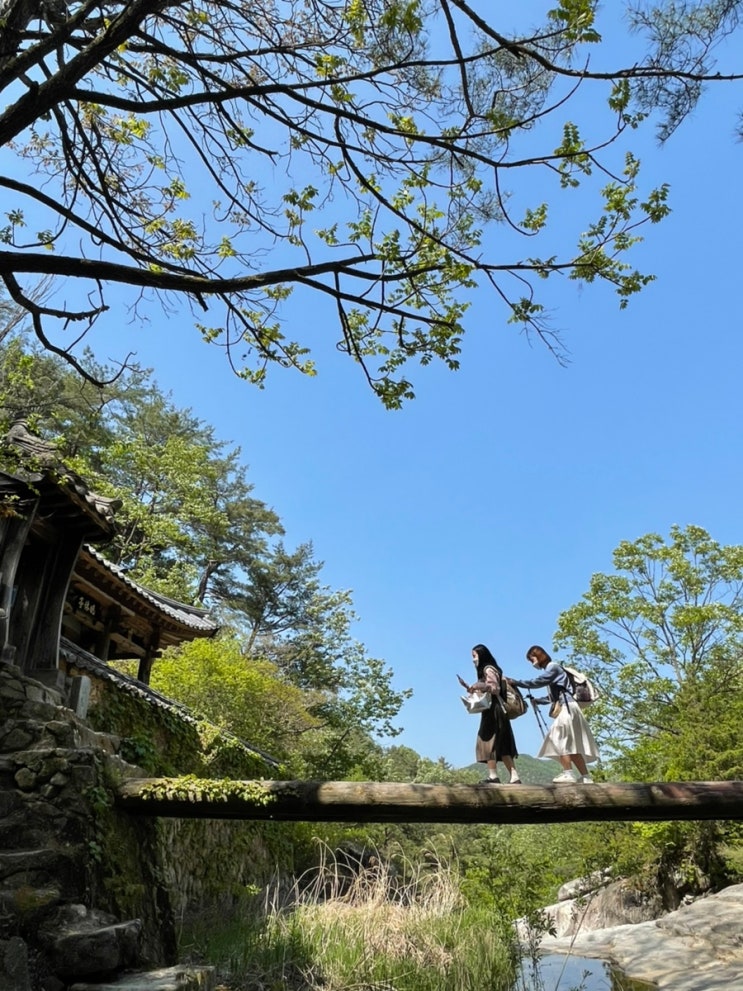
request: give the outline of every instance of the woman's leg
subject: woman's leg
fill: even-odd
[[[584,757],[580,754],[573,754],[567,759],[572,761],[581,776],[588,776],[588,771]]]
[[[520,783],[520,777],[514,763],[514,759],[510,756],[504,755],[501,759],[510,776],[510,783]]]

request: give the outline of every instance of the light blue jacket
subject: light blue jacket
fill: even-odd
[[[528,689],[548,686],[549,695],[542,697],[534,698],[533,701],[538,704],[548,704],[558,701],[565,702],[565,696],[572,699],[571,684],[569,678],[561,664],[551,660],[535,679],[524,680],[510,679],[517,686]]]

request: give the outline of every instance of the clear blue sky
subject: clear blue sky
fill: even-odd
[[[559,613],[580,599],[593,572],[610,570],[612,549],[622,540],[691,523],[705,527],[721,543],[741,543],[741,449],[743,341],[740,300],[742,251],[740,188],[743,148],[733,137],[740,87],[710,92],[691,121],[660,150],[650,134],[637,142],[648,180],[670,182],[672,214],[635,253],[635,263],[659,277],[621,313],[610,290],[565,284],[555,296],[554,320],[571,352],[571,364],[562,368],[540,343],[529,343],[494,307],[492,296],[478,298],[469,314],[460,372],[421,368],[415,376],[417,399],[399,413],[384,412],[351,364],[327,346],[337,335],[331,312],[321,306],[292,313],[298,332],[321,346],[320,373],[314,380],[275,370],[263,392],[232,378],[220,352],[200,343],[188,317],[158,318],[144,331],[121,325],[138,361],[154,367],[158,384],[242,449],[258,497],[273,507],[285,524],[290,544],[312,540],[328,586],[351,589],[360,621],[353,632],[372,656],[384,658],[395,671],[395,684],[415,691],[399,718],[405,732],[395,741],[460,767],[473,761],[476,722],[460,705],[455,674],[471,671],[470,647],[484,641],[513,676],[526,676],[525,648],[534,641],[549,647]],[[530,712],[514,725],[521,752],[535,754],[541,737]],[[96,344],[100,359],[122,357],[121,340]],[[568,217],[569,194],[554,193],[549,200]]]

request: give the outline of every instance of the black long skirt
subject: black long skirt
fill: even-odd
[[[476,743],[476,761],[484,763],[494,760],[502,760],[503,756],[517,757],[518,753],[510,720],[495,702],[490,709],[482,713]]]

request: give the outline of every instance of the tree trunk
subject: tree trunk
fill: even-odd
[[[362,782],[186,780],[172,779],[138,779],[125,782],[118,788],[117,804],[132,813],[183,818],[223,818],[253,820],[277,820],[376,822],[484,823],[512,824],[593,821],[659,821],[716,819],[743,820],[743,781],[632,784],[480,786]]]

